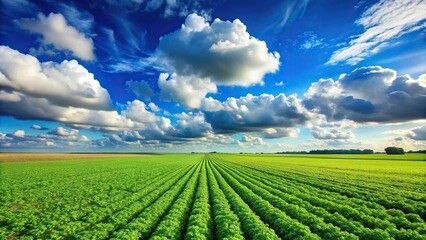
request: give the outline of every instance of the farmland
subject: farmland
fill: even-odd
[[[22,159],[0,162],[0,239],[254,239],[426,239],[426,163],[424,154],[409,154],[397,156],[375,155],[309,155],[237,154],[167,154],[150,156],[126,155],[86,159],[71,158],[67,160],[33,161],[26,162]]]

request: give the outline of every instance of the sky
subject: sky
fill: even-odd
[[[308,0],[235,1],[227,0],[108,0],[102,1],[0,0],[0,151],[168,152],[209,151],[240,152],[273,152],[321,149],[370,149],[381,151],[388,146],[397,146],[409,150],[426,149],[426,0],[412,0],[345,1],[337,0],[312,1]]]

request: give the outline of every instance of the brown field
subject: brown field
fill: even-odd
[[[143,156],[148,154],[107,154],[103,153],[99,154],[95,154],[89,153],[90,154],[82,153],[75,153],[77,154],[71,153],[0,153],[0,162],[19,162],[42,161],[65,160],[91,159],[108,158],[130,157],[131,156]]]

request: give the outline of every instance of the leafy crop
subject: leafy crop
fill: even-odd
[[[424,154],[409,154],[398,156],[374,155],[303,155],[197,154],[176,154],[152,156],[131,156],[114,159],[80,160],[0,163],[0,239],[230,239],[396,239],[407,240],[426,239],[426,163]]]

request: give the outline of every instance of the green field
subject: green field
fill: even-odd
[[[20,162],[0,162],[0,239],[252,239],[426,239],[426,154],[409,154],[397,156],[376,155],[329,155],[179,154],[149,156],[121,156],[117,158]]]

